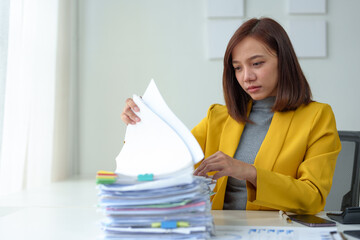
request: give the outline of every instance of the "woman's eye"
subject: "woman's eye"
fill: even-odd
[[[234,67],[235,72],[236,71],[240,71],[241,69],[241,67],[237,66],[238,67]]]
[[[261,62],[257,62],[253,63],[253,66],[259,66],[263,64],[264,62],[262,60]]]

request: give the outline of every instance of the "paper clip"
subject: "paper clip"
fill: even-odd
[[[153,174],[139,174],[137,178],[138,181],[152,181],[153,179]]]

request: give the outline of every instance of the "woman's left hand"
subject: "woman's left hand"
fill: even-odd
[[[219,171],[213,175],[213,179],[216,180],[224,176],[230,176],[236,178],[240,180],[247,180],[251,182],[256,187],[256,168],[252,165],[233,158],[227,155],[220,151],[219,151],[205,159],[204,159],[198,168],[194,171],[194,175],[203,176],[208,177],[207,173],[214,171]]]

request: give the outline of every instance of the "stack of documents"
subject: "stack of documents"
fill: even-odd
[[[138,115],[142,120],[138,123],[127,127],[125,138],[125,143],[116,159],[117,163],[116,173],[100,171],[97,175],[97,180],[99,191],[99,205],[106,217],[102,222],[102,227],[105,239],[208,239],[213,232],[213,221],[210,212],[211,207],[209,199],[211,179],[192,176],[193,165],[204,158],[202,150],[194,137],[181,121],[172,113],[161,96],[153,80],[152,80],[142,98],[134,95],[133,99],[140,109]]]
[[[208,186],[205,178],[192,177],[186,174],[179,175],[175,177],[142,182],[136,179],[129,179],[119,175],[116,178],[116,182],[111,184],[101,184],[101,178],[107,172],[98,172],[97,180],[99,184],[99,205],[103,210],[106,216],[102,223],[102,227],[105,239],[173,239],[208,239],[213,229],[212,217],[210,213],[209,193]],[[105,182],[109,181],[105,178]]]

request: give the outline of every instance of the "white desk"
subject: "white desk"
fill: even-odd
[[[101,233],[100,227],[97,222],[104,216],[96,209],[97,197],[97,192],[94,179],[85,180],[78,179],[55,183],[41,189],[30,191],[26,191],[4,197],[0,197],[0,239],[5,240],[10,239],[14,240],[35,239],[39,240],[48,239],[54,240],[91,239],[96,239]],[[216,228],[219,229],[229,228],[234,229],[238,226],[256,226],[301,227],[303,226],[296,223],[288,224],[278,216],[278,212],[268,211],[212,211]],[[338,229],[342,231],[349,229],[360,229],[360,225],[344,225],[338,224]],[[321,213],[320,216],[325,217],[325,213]]]
[[[214,211],[213,209],[212,213],[216,229],[222,229],[220,230],[228,229],[232,231],[235,227],[233,226],[262,226],[281,227],[302,228],[307,227],[296,222],[288,223],[279,217],[278,211],[234,211],[236,210],[228,211],[224,211],[220,210]],[[351,230],[360,230],[360,224],[342,225],[344,224],[337,223],[337,227],[338,231]],[[319,216],[328,219],[325,212],[320,212],[322,213],[316,214]],[[355,238],[345,235],[349,240],[355,240]]]

